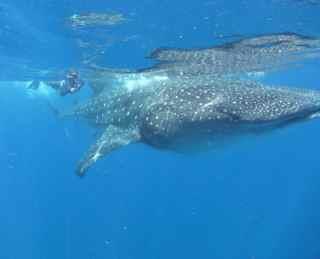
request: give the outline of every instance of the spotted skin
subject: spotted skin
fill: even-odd
[[[192,84],[196,81],[179,79],[170,80],[166,83],[144,88],[138,88],[130,91],[121,89],[99,95],[91,99],[85,104],[75,108],[69,115],[86,118],[93,124],[105,127],[105,131],[99,139],[94,143],[78,166],[77,173],[83,176],[88,168],[103,156],[121,147],[134,142],[141,142],[157,148],[172,150],[180,150],[185,149],[197,142],[202,145],[209,144],[218,147],[220,140],[225,139],[264,132],[290,124],[294,122],[306,120],[320,112],[320,95],[317,91],[284,88],[268,87],[255,82],[245,81],[217,80],[213,78],[199,85]]]
[[[264,71],[278,69],[291,64],[296,63],[304,59],[320,56],[320,40],[317,38],[309,37],[293,33],[279,33],[277,34],[262,35],[255,37],[246,38],[238,41],[228,43],[207,48],[193,49],[165,48],[156,49],[149,57],[158,61],[160,63],[147,70],[163,70],[170,74],[187,74],[192,75],[207,74],[221,76],[228,74],[234,74],[248,72]]]
[[[263,86],[256,82],[237,80],[247,73],[276,69],[303,60],[320,56],[320,39],[292,33],[280,33],[276,34],[262,35],[208,48],[198,49],[158,49],[149,56],[159,62],[150,68],[129,72],[113,71],[109,69],[99,69],[89,73],[84,73],[92,84],[95,93],[94,97],[64,114],[66,116],[73,116],[87,119],[91,124],[105,129],[102,135],[89,149],[77,168],[77,173],[82,176],[96,161],[112,151],[134,142],[141,142],[157,148],[172,150],[186,150],[195,146],[205,146],[217,147],[221,142],[230,141],[237,137],[253,134],[259,134],[297,122],[319,117],[320,111],[320,94],[316,91]]]
[[[140,139],[139,133],[135,128],[123,129],[116,127],[111,125],[107,127],[99,139],[91,146],[84,159],[79,162],[78,167],[76,171],[77,174],[82,177],[90,166],[96,162],[99,159],[106,154],[111,152],[116,149],[129,144]]]
[[[189,136],[193,136],[198,140],[207,139],[211,135],[218,136],[224,139],[229,136],[257,133],[262,132],[288,124],[298,120],[302,120],[318,112],[320,107],[320,97],[319,93],[312,91],[305,91],[297,89],[276,88],[264,87],[258,84],[249,83],[247,86],[244,82],[234,82],[222,87],[219,85],[190,87],[186,88],[168,88],[157,98],[158,102],[153,104],[146,114],[140,127],[140,131],[146,143],[160,147],[173,149],[178,148],[180,144],[184,149],[187,143],[181,143],[181,141],[188,142]]]

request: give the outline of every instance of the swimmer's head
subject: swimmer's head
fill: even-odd
[[[61,95],[72,94],[80,90],[84,84],[84,82],[80,77],[79,73],[75,70],[69,70],[66,76],[65,80],[61,81],[64,82],[61,84],[60,93]]]

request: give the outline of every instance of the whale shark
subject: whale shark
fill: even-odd
[[[292,123],[311,119],[320,114],[320,92],[309,90],[305,90],[280,87],[269,87],[253,82],[217,80],[214,79],[203,84],[192,84],[181,80],[179,87],[173,85],[180,82],[175,81],[147,89],[143,88],[138,88],[129,92],[123,91],[116,91],[101,94],[93,98],[85,104],[78,106],[69,115],[78,116],[88,119],[95,125],[104,127],[103,133],[91,147],[85,156],[80,162],[77,169],[77,174],[82,176],[93,163],[110,152],[134,142],[141,142],[157,148],[180,151],[195,144],[203,146],[218,146],[227,139],[231,139],[246,135],[258,134],[288,125]]]
[[[215,148],[245,136],[258,135],[296,123],[310,120],[320,116],[320,91],[280,86],[269,86],[255,81],[225,76],[229,73],[249,72],[269,68],[273,59],[275,65],[289,63],[295,60],[318,55],[319,40],[294,34],[276,34],[260,36],[208,49],[194,49],[184,50],[164,48],[154,51],[151,56],[161,62],[150,68],[132,72],[121,72],[100,71],[100,77],[91,79],[95,93],[89,100],[66,111],[61,115],[86,119],[93,127],[102,128],[102,134],[91,146],[78,164],[76,172],[79,176],[84,176],[88,169],[100,159],[114,151],[133,143],[143,143],[158,149],[182,152],[204,150]],[[229,67],[224,74],[223,67]]]

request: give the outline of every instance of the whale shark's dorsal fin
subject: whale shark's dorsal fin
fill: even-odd
[[[76,172],[80,176],[84,176],[89,167],[91,167],[97,160],[111,152],[117,149],[127,145],[134,142],[138,142],[140,139],[140,135],[138,129],[132,128],[125,129],[113,126],[108,126],[102,134],[97,140],[89,149],[85,156],[79,163]]]

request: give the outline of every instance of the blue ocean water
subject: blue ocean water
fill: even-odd
[[[160,1],[150,0],[135,1],[33,0],[28,1],[0,0],[0,78],[6,81],[0,85],[0,259],[30,259],[72,258],[85,259],[186,258],[253,259],[320,259],[320,189],[319,140],[320,124],[317,120],[283,129],[256,139],[246,139],[222,150],[190,156],[155,150],[141,144],[132,145],[111,154],[92,169],[83,180],[74,175],[75,164],[95,137],[94,129],[82,122],[58,119],[42,97],[29,95],[18,81],[26,75],[22,73],[32,67],[43,69],[81,67],[82,49],[76,44],[79,37],[100,38],[100,34],[78,35],[67,26],[66,18],[78,13],[99,12],[121,12],[127,19],[124,23],[109,27],[104,33],[108,44],[98,62],[108,67],[125,68],[142,68],[152,63],[144,57],[156,47],[204,47],[241,37],[277,32],[293,32],[311,36],[320,36],[320,1],[268,0],[227,1],[217,0]],[[264,81],[291,86],[320,89],[319,59],[287,70],[273,73]]]

